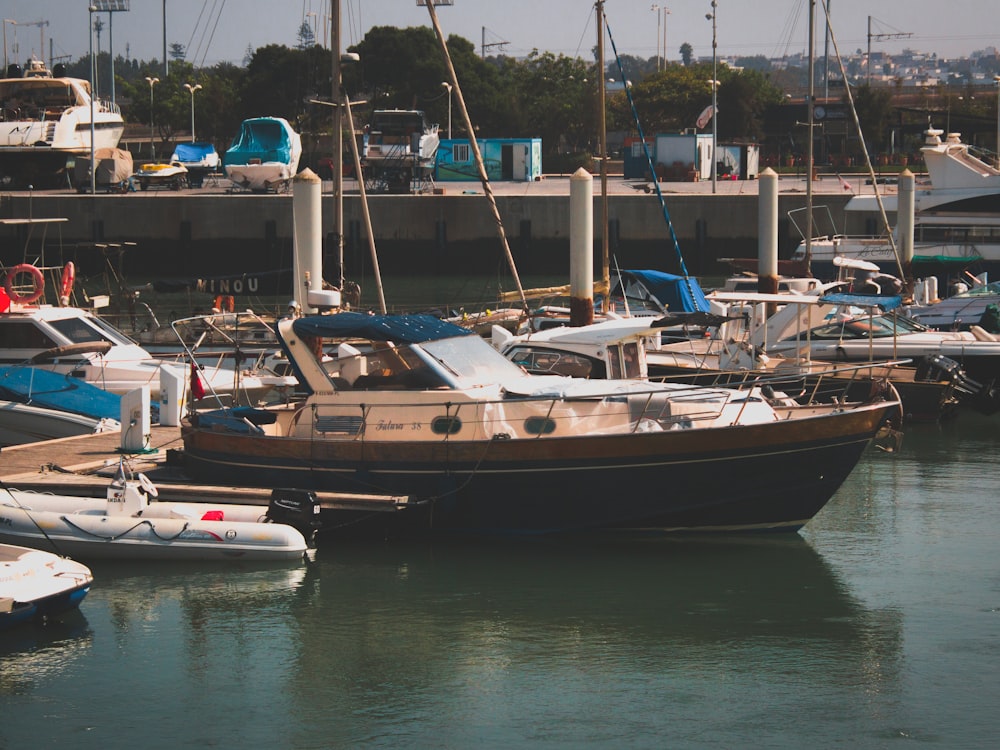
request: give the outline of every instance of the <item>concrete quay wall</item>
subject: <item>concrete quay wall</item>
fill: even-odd
[[[292,238],[292,196],[193,191],[84,195],[60,193],[8,194],[0,197],[0,217],[64,217],[69,221],[48,230],[46,245],[74,246],[80,262],[87,263],[86,250],[95,243],[137,243],[125,254],[128,273],[139,275],[168,273],[175,276],[262,270],[290,265]],[[382,273],[464,273],[494,269],[503,255],[489,205],[480,191],[447,195],[369,195],[369,204]],[[666,193],[667,207],[689,271],[696,274],[720,274],[719,257],[753,257],[757,250],[757,196],[755,191],[745,194]],[[570,220],[568,186],[565,192],[496,195],[507,238],[521,272],[564,271],[567,262]],[[608,196],[610,247],[622,267],[652,267],[677,271],[677,263],[659,201],[654,194],[629,188],[629,192]],[[346,265],[369,262],[360,196],[348,194],[344,199]],[[787,211],[806,205],[804,191],[779,194],[780,255],[787,258],[799,241],[798,233],[788,220]],[[0,257],[5,263],[20,262],[23,247],[39,238],[37,227],[30,241],[23,226],[0,228]],[[816,202],[829,207],[837,227],[855,233],[865,228],[845,226],[843,208],[851,195],[832,193],[818,196]],[[324,226],[329,226],[334,206],[330,193],[323,195]],[[595,196],[594,225],[600,222],[600,200]],[[327,235],[323,254],[329,256],[335,244]],[[595,228],[595,242],[600,242],[600,232]]]

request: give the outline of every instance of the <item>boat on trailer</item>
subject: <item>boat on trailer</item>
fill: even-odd
[[[56,65],[51,72],[41,60],[32,59],[24,70],[17,64],[10,65],[0,85],[0,179],[8,179],[19,185],[33,183],[38,187],[46,181],[56,184],[64,175],[69,157],[90,157],[92,131],[94,149],[116,148],[124,131],[124,121],[117,105],[109,101],[91,98],[90,83],[86,80],[65,76],[65,65]]]

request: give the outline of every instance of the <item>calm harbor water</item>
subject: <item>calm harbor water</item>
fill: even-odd
[[[446,747],[678,747],[994,747],[1000,725],[1000,566],[996,420],[962,416],[952,425],[909,427],[898,454],[870,451],[829,506],[798,535],[741,538],[338,544],[321,548],[314,564],[288,567],[94,564],[95,586],[79,613],[59,623],[0,635],[0,748],[44,747],[237,748]]]

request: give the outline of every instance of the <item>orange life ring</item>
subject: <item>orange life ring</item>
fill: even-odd
[[[69,306],[71,296],[75,279],[75,265],[71,260],[65,264],[61,277],[61,282],[59,302],[61,306]]]
[[[235,300],[233,295],[218,295],[214,298],[213,305],[214,309],[220,312],[233,312],[235,308]]]
[[[5,291],[12,302],[23,304],[32,304],[42,297],[44,293],[44,278],[40,270],[31,264],[22,263],[12,267],[7,273],[4,285]],[[23,273],[30,274],[34,290],[29,294],[22,294],[14,290],[14,280],[16,276]]]

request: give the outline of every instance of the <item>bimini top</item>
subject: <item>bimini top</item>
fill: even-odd
[[[880,295],[849,293],[834,293],[822,296],[819,301],[820,304],[839,305],[848,305],[857,307],[870,308],[878,307],[886,311],[890,311],[900,306],[903,299],[898,295]]]
[[[623,270],[621,275],[629,275],[643,284],[646,288],[661,304],[664,308],[674,312],[692,312],[699,311],[706,312],[710,309],[709,304],[697,280],[690,277],[686,277],[653,270]]]
[[[244,165],[250,163],[250,159],[259,159],[261,163],[271,162],[290,163],[292,158],[294,132],[287,120],[281,118],[264,117],[244,120],[239,133],[226,153],[224,159],[224,165]]]
[[[332,315],[310,316],[294,320],[293,329],[298,336],[308,336],[326,338],[361,338],[373,341],[389,341],[401,344],[412,344],[472,334],[470,330],[429,315],[371,315],[353,312],[344,312]]]

